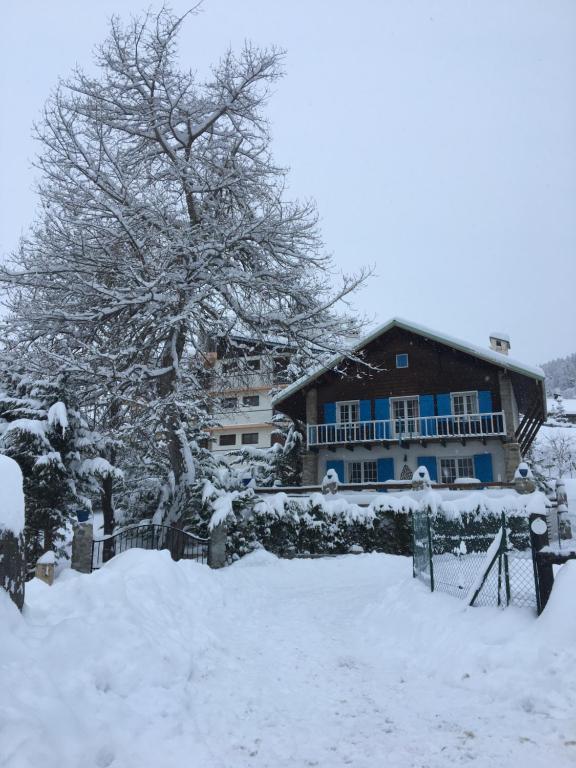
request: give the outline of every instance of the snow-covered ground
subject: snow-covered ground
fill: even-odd
[[[527,609],[465,608],[461,601],[429,591],[411,576],[410,559],[372,554],[317,560],[282,561],[260,550],[221,572],[190,562],[173,563],[166,552],[129,551],[88,577],[64,571],[52,588],[36,581],[29,585],[24,616],[0,593],[0,765],[4,768],[197,768],[402,767],[436,768],[468,764],[493,768],[575,765],[576,757],[576,561],[561,569],[550,605],[539,620]]]

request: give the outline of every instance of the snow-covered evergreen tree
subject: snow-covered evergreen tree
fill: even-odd
[[[17,461],[23,473],[26,504],[26,537],[28,566],[33,567],[38,556],[45,550],[61,550],[66,527],[80,511],[90,512],[91,507],[89,492],[96,468],[86,463],[86,457],[94,454],[94,441],[85,421],[72,403],[63,379],[36,378],[27,373],[18,372],[15,365],[3,369],[0,384],[0,451]]]
[[[97,426],[104,435],[126,434],[126,449],[135,467],[141,453],[155,469],[150,485],[163,484],[156,497],[165,520],[180,516],[198,479],[190,445],[199,444],[210,420],[203,339],[240,331],[263,341],[271,335],[282,336],[311,362],[338,348],[340,336],[354,329],[358,322],[335,312],[339,300],[360,285],[366,273],[344,278],[333,291],[330,258],[323,253],[313,205],[285,201],[285,172],[271,159],[269,130],[263,112],[270,88],[281,75],[282,52],[245,47],[238,56],[228,52],[205,82],[177,65],[176,38],[183,20],[164,10],[124,26],[115,18],[109,37],[98,51],[96,77],[78,71],[55,90],[36,133],[43,149],[39,158],[41,217],[9,267],[0,270],[11,311],[5,330],[15,348],[31,348],[44,357],[48,370],[65,370],[70,386],[83,395],[83,409],[95,408],[106,417]],[[145,446],[136,443],[146,433]]]
[[[558,393],[555,393],[553,399],[552,407],[551,407],[549,415],[553,422],[560,425],[569,423],[566,413],[562,395]]]

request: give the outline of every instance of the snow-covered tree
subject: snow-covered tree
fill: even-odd
[[[344,278],[337,289],[332,289],[331,259],[323,252],[313,205],[285,200],[285,172],[272,161],[268,126],[263,113],[270,88],[281,75],[282,52],[246,46],[238,55],[228,52],[205,81],[177,65],[176,38],[183,21],[164,9],[124,26],[113,18],[110,35],[95,57],[99,73],[93,77],[79,70],[58,86],[36,131],[43,150],[39,158],[42,217],[0,278],[6,286],[11,314],[6,327],[13,344],[40,349],[49,366],[66,371],[70,383],[82,390],[87,402],[107,413],[113,399],[136,433],[146,428],[165,459],[164,508],[168,517],[179,514],[196,477],[189,444],[199,441],[210,421],[202,339],[240,331],[258,340],[279,334],[311,360],[336,348],[341,335],[354,329],[356,322],[337,313],[338,302],[358,286],[366,273]],[[114,420],[102,426],[105,433],[115,432]]]
[[[561,425],[570,423],[566,415],[566,413],[562,395],[558,393],[555,393],[549,415],[553,422]]]
[[[26,503],[26,540],[28,565],[33,567],[38,556],[44,551],[61,549],[67,524],[82,510],[89,512],[91,508],[90,488],[96,474],[103,470],[91,464],[95,448],[94,439],[85,421],[71,400],[64,380],[45,377],[35,377],[17,370],[16,365],[8,366],[5,360],[0,385],[0,451],[17,461],[23,474]]]

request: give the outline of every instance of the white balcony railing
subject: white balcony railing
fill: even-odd
[[[401,441],[416,439],[433,439],[479,437],[492,437],[506,434],[505,418],[501,411],[491,413],[442,416],[424,416],[416,418],[365,421],[357,422],[307,425],[308,446]]]

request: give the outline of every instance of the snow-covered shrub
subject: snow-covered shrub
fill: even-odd
[[[228,541],[229,555],[240,556],[261,546],[281,556],[290,556],[298,554],[344,554],[354,546],[361,546],[364,551],[376,551],[400,554],[411,554],[411,523],[409,514],[412,508],[411,500],[407,498],[405,503],[383,500],[377,504],[364,508],[341,499],[330,500],[320,494],[291,499],[283,492],[265,498],[251,497],[251,509],[244,509],[228,521]]]
[[[470,542],[471,551],[485,551],[501,526],[503,512],[505,516],[509,541],[514,548],[524,550],[529,546],[527,518],[530,512],[544,509],[545,497],[540,493],[521,495],[513,492],[497,498],[479,490],[463,496],[455,495],[454,500],[443,498],[441,494],[429,491],[422,494],[381,494],[366,507],[354,504],[339,496],[326,496],[316,493],[309,496],[289,497],[283,492],[259,497],[250,489],[243,494],[236,495],[226,517],[229,556],[241,556],[261,546],[280,556],[292,556],[300,554],[343,554],[358,545],[366,552],[374,551],[408,556],[412,551],[412,512],[425,510],[429,511],[432,528],[441,532],[438,554],[451,551],[463,539]]]

